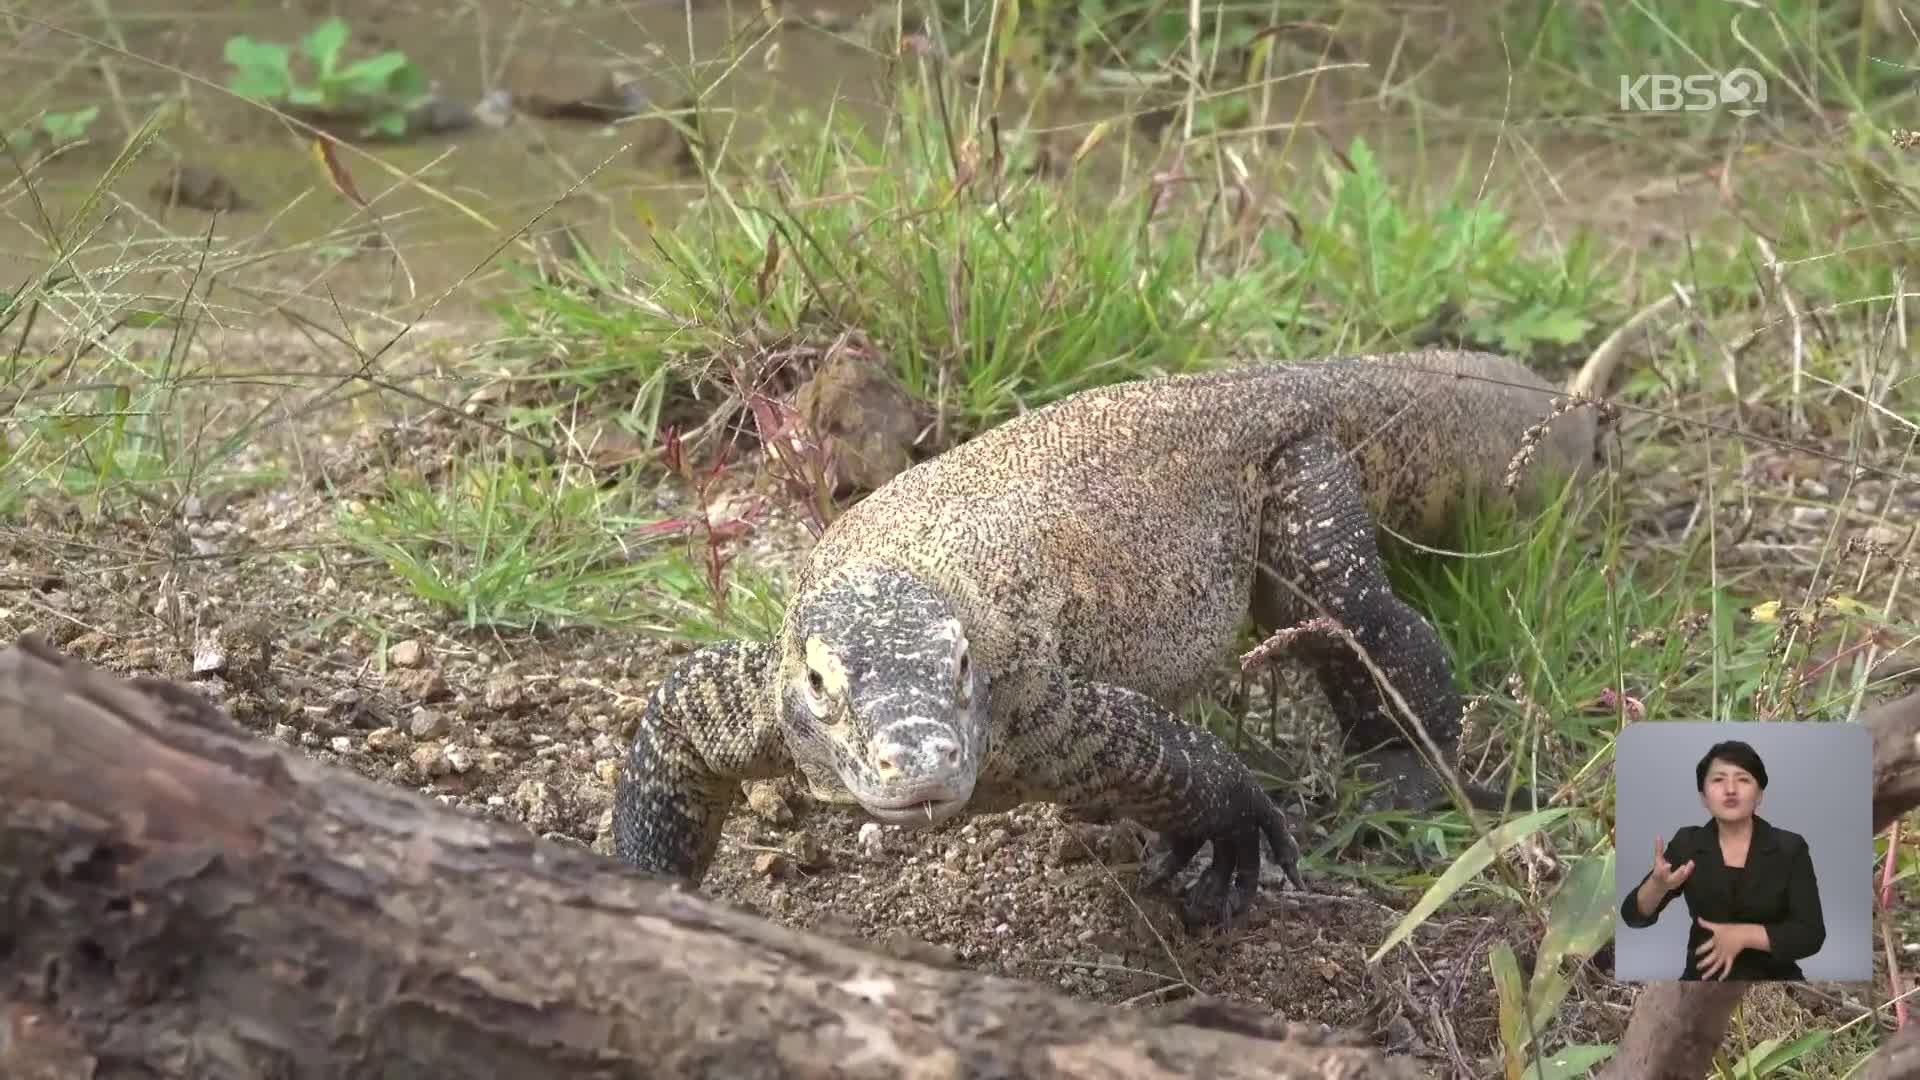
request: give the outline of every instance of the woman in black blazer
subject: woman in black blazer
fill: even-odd
[[[1681,980],[1713,979],[1803,981],[1797,961],[1818,952],[1824,943],[1825,929],[1814,868],[1805,838],[1759,818],[1756,812],[1768,778],[1760,756],[1744,741],[1723,741],[1711,747],[1696,765],[1696,788],[1711,817],[1706,825],[1682,826],[1662,853],[1656,836],[1654,866],[1620,905],[1625,924],[1636,929],[1653,925],[1674,897],[1684,895],[1692,920]]]

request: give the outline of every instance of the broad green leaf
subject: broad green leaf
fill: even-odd
[[[1779,1038],[1764,1039],[1739,1059],[1734,1066],[1736,1075],[1757,1077],[1763,1077],[1823,1047],[1831,1039],[1831,1030],[1815,1030],[1803,1034],[1791,1042],[1783,1044]]]
[[[407,66],[409,62],[405,54],[398,51],[390,51],[355,62],[337,73],[337,78],[343,82],[368,84],[361,89],[370,92],[384,87],[389,77]]]
[[[349,30],[345,21],[336,16],[322,21],[302,40],[302,51],[314,64],[322,78],[332,75],[337,65],[339,54],[349,37]]]
[[[387,91],[390,95],[409,106],[420,103],[428,95],[428,81],[424,71],[419,65],[409,62],[393,73],[387,81]]]
[[[96,105],[72,113],[64,114],[49,113],[42,117],[42,127],[56,143],[65,143],[78,139],[97,117],[100,107]]]
[[[284,69],[257,65],[240,67],[228,80],[228,88],[239,96],[254,100],[270,102],[285,99],[291,88],[291,82]]]
[[[1525,989],[1511,946],[1505,940],[1499,940],[1489,949],[1489,966],[1497,993],[1498,1012],[1504,1070],[1502,1074],[1510,1080],[1519,1080],[1524,1052],[1528,1039],[1523,1020]]]
[[[237,35],[227,40],[223,50],[223,57],[234,67],[262,67],[288,71],[290,54],[286,46],[275,43],[257,41],[245,35]]]
[[[1544,1030],[1570,987],[1570,983],[1566,974],[1558,969],[1536,974],[1529,988],[1531,1015],[1531,1030],[1538,1032]]]
[[[1602,856],[1580,859],[1555,894],[1548,929],[1537,958],[1533,982],[1533,1014],[1539,1024],[1552,1014],[1569,985],[1561,968],[1564,957],[1587,957],[1607,941],[1614,929],[1614,906],[1611,895],[1614,882],[1615,852],[1610,849]]]
[[[1502,824],[1474,842],[1434,883],[1369,958],[1368,964],[1375,963],[1489,864],[1498,852],[1572,812],[1572,807],[1554,807],[1532,813]]]
[[[1617,1048],[1607,1044],[1571,1044],[1552,1054],[1546,1056],[1538,1063],[1531,1066],[1525,1075],[1525,1080],[1584,1080],[1592,1068],[1611,1057]]]

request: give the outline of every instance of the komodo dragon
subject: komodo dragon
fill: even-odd
[[[614,852],[628,863],[698,883],[745,780],[805,773],[817,791],[834,783],[880,822],[924,825],[1046,800],[1080,813],[1125,815],[1161,835],[1137,882],[1148,890],[1170,880],[1210,841],[1211,863],[1186,891],[1187,923],[1229,922],[1252,902],[1265,839],[1288,880],[1301,889],[1296,847],[1277,807],[1223,741],[1177,718],[1174,711],[1214,673],[1248,614],[1267,633],[1324,612],[1347,627],[1449,755],[1458,737],[1462,704],[1434,629],[1391,590],[1375,545],[1376,521],[1413,540],[1436,540],[1470,486],[1496,496],[1527,429],[1549,416],[1557,388],[1503,356],[1433,350],[1159,377],[1087,390],[1029,412],[906,470],[833,521],[798,574],[777,640],[715,642],[696,651],[666,676],[648,701],[616,792]],[[1402,738],[1370,671],[1347,644],[1304,649],[1353,749],[1364,752]],[[1585,476],[1598,459],[1598,420],[1584,407],[1553,419],[1516,494],[1536,506],[1545,479]]]

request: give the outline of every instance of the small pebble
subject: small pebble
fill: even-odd
[[[448,726],[447,718],[436,711],[417,706],[414,710],[410,720],[409,733],[414,739],[427,739],[441,737],[447,732]]]

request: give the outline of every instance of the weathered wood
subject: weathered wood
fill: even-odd
[[[1920,1028],[1908,1027],[1891,1038],[1871,1057],[1868,1063],[1858,1075],[1858,1080],[1907,1080],[1920,1075]]]
[[[1873,784],[1872,805],[1873,827],[1876,834],[1884,831],[1898,819],[1920,806],[1920,691],[1862,712],[1861,720],[1871,731]]]
[[[1711,1059],[1729,1027],[1732,1013],[1745,992],[1746,984],[1667,981],[1644,986],[1636,994],[1627,1030],[1616,1050],[1600,1074],[1602,1080],[1698,1080],[1711,1074]]]
[[[326,1077],[1044,1077],[1395,1078],[1420,1076],[1407,1060],[1215,1002],[1152,1012],[1098,1007],[1023,982],[924,966],[789,930],[601,858],[324,765],[241,731],[191,691],[161,681],[117,679],[26,640],[0,654],[0,1076],[257,1078]]]
[[[1725,1036],[1733,1012],[1744,995],[1746,983],[1709,984],[1672,982],[1649,985],[1637,993],[1626,1033],[1599,1080],[1695,1080],[1710,1073],[1712,1055]],[[1865,710],[1860,721],[1870,730],[1873,749],[1873,828],[1877,834],[1920,805],[1920,692]],[[1888,1077],[1914,1075],[1896,1070],[1896,1061],[1916,1057],[1911,1037],[1888,1041],[1873,1057],[1863,1076]]]

